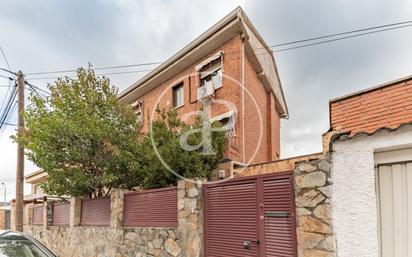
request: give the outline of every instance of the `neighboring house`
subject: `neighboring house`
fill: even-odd
[[[29,174],[25,176],[25,183],[27,183],[31,185],[31,192],[29,195],[25,195],[24,198],[25,201],[32,201],[36,199],[43,199],[43,197],[47,195],[45,193],[43,190],[40,186],[42,182],[44,182],[47,178],[47,173],[42,170],[37,171]]]
[[[251,164],[277,160],[280,155],[280,118],[288,118],[288,112],[274,58],[272,52],[240,7],[224,18],[158,67],[136,82],[119,95],[119,100],[133,106],[143,125],[143,130],[148,131],[149,118],[157,105],[175,108],[181,117],[188,113],[201,110],[201,100],[214,98],[216,102],[212,101],[210,117],[212,121],[220,121],[229,128],[229,139],[225,155],[227,159],[242,164]],[[230,102],[232,107],[221,103],[225,101]]]
[[[333,210],[333,220],[336,239],[337,256],[342,257],[354,256],[371,257],[403,257],[412,256],[412,121],[412,76],[404,78],[330,101],[331,133],[345,133],[332,141],[332,152]]]

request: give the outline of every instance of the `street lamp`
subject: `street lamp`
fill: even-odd
[[[1,183],[2,186],[4,186],[4,199],[3,206],[6,206],[6,184],[5,183]]]

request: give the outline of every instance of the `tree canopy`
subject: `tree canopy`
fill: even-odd
[[[199,119],[190,126],[184,123],[178,118],[175,110],[158,109],[156,117],[151,126],[152,135],[140,132],[140,125],[131,107],[120,103],[117,98],[118,89],[105,77],[98,77],[91,68],[85,69],[79,68],[76,78],[63,77],[48,86],[52,95],[45,98],[35,94],[30,95],[31,103],[25,112],[26,128],[24,134],[13,138],[25,146],[27,158],[48,174],[48,179],[42,186],[49,194],[61,196],[65,195],[94,197],[108,195],[115,188],[126,189],[139,188],[146,189],[175,185],[180,178],[168,170],[163,164],[155,150],[175,173],[187,178],[200,177],[208,177],[222,159],[227,136],[223,130],[216,129],[211,135],[211,146],[214,151],[214,155],[205,155],[201,148],[190,151],[183,149],[179,141],[183,133],[202,125]],[[187,139],[188,145],[197,145],[202,139],[202,131],[194,132]]]
[[[137,176],[138,164],[136,159],[138,134],[136,132],[139,126],[132,110],[128,107],[119,103],[117,99],[118,89],[111,84],[108,78],[96,76],[93,70],[80,68],[77,72],[77,77],[73,79],[68,77],[59,79],[48,87],[52,95],[44,99],[36,94],[31,94],[31,103],[26,110],[25,115],[27,130],[18,140],[26,147],[28,158],[39,167],[48,173],[48,179],[44,186],[48,194],[82,196],[101,196],[109,193],[114,188],[130,188],[134,183],[138,183],[139,176]]]
[[[211,124],[212,128],[210,132],[211,139],[210,146],[213,150],[213,154],[205,154],[202,142],[205,131],[202,130],[202,121],[198,115],[195,120],[194,124],[189,125],[184,123],[178,118],[175,110],[162,109],[158,108],[156,112],[158,116],[153,120],[151,132],[141,137],[138,148],[139,158],[139,164],[144,174],[144,178],[141,186],[145,189],[157,188],[176,184],[178,180],[182,178],[209,177],[214,169],[216,169],[223,157],[225,145],[227,141],[225,131],[221,129],[221,124],[217,123]],[[190,133],[185,143],[190,146],[192,146],[196,149],[189,151],[182,147],[181,137],[186,133]],[[169,168],[164,168],[166,164]],[[201,146],[198,148],[193,146]]]

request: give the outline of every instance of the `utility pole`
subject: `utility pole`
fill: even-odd
[[[24,175],[24,148],[22,144],[18,143],[17,150],[17,159],[16,180],[15,217],[14,219],[15,223],[15,231],[23,231],[23,193],[24,187],[23,183]],[[25,86],[24,77],[22,71],[18,71],[17,78],[18,86],[17,84],[18,92],[18,126],[17,131],[19,137],[24,131],[24,96]]]

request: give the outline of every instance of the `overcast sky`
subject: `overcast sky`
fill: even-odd
[[[45,1],[12,1],[0,0],[0,45],[4,49],[12,70],[22,69],[25,73],[76,68],[91,63],[96,67],[163,61],[179,50],[239,5],[243,8],[257,29],[269,45],[293,41],[310,37],[404,21],[412,20],[412,1],[344,0],[261,1],[207,0],[198,1],[180,0],[176,1],[136,0],[108,1]],[[290,113],[290,120],[282,120],[282,158],[321,151],[321,133],[328,131],[328,100],[335,97],[412,74],[412,27],[280,53],[275,55]],[[16,147],[8,137],[14,133],[14,128],[9,126],[0,138],[0,182],[7,182],[8,198],[13,197],[16,160]],[[109,76],[120,89],[124,89],[145,73],[134,73]],[[29,82],[42,87],[53,79],[41,80],[35,78],[55,76],[51,75],[27,76]],[[26,174],[35,171],[35,166],[26,162]],[[0,87],[0,105],[7,88]],[[135,67],[128,70],[142,70],[154,67]],[[0,57],[0,67],[7,67],[4,59]],[[0,85],[7,85],[7,80],[0,78]],[[4,196],[0,190],[0,199]],[[10,121],[16,123],[15,117]]]

